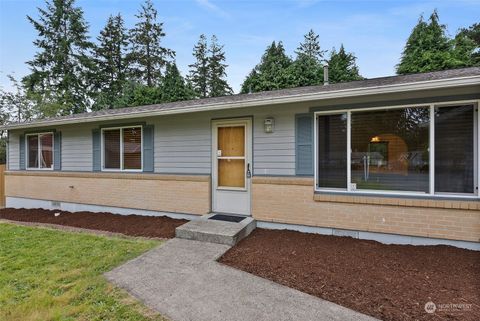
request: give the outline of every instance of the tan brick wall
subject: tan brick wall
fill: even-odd
[[[210,176],[164,175],[149,174],[97,173],[77,173],[54,172],[47,173],[29,172],[7,172],[5,178],[6,196],[58,201],[118,207],[203,215],[210,212]]]
[[[365,203],[368,197],[344,196],[337,199],[332,197],[314,200],[313,184],[307,185],[308,179],[293,179],[295,184],[288,184],[288,178],[267,180],[263,178],[253,181],[252,213],[255,219],[265,221],[356,230],[448,239],[480,242],[480,211],[469,207],[469,202],[465,202],[466,206],[457,208],[440,208],[435,204],[428,206],[428,201],[421,206],[414,206],[410,203],[401,206],[393,202],[394,198],[388,198],[382,203],[380,197],[374,197],[376,204]],[[404,198],[397,202],[407,202]]]

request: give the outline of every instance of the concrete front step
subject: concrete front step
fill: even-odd
[[[176,228],[176,237],[179,238],[227,245],[232,246],[234,245],[247,236],[256,228],[256,222],[252,217],[247,217],[239,223],[215,220],[209,218],[217,214],[209,214],[196,219]]]

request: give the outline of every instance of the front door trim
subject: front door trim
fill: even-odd
[[[219,156],[217,155],[218,141],[218,127],[245,126],[245,170],[244,175],[246,175],[247,165],[252,172],[253,150],[253,133],[252,126],[253,122],[251,117],[243,117],[241,118],[217,119],[212,120],[212,148],[211,152],[212,178],[211,190],[212,196],[212,211],[222,213],[246,215],[251,215],[251,178],[245,177],[245,188],[233,187],[218,187],[218,162]]]

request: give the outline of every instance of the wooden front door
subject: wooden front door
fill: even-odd
[[[251,155],[251,119],[243,119],[239,120],[217,121],[213,122],[213,128],[212,157],[213,161],[212,176],[213,181],[212,188],[212,207],[214,212],[250,215],[250,201]]]

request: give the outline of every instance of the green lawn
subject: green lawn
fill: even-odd
[[[123,291],[108,284],[102,274],[125,261],[133,258],[161,243],[156,241],[97,236],[83,233],[72,233],[40,228],[24,227],[0,223],[0,320],[16,321],[81,320],[89,321],[100,320],[104,321],[127,320],[143,321],[148,320],[165,320],[138,303]]]

